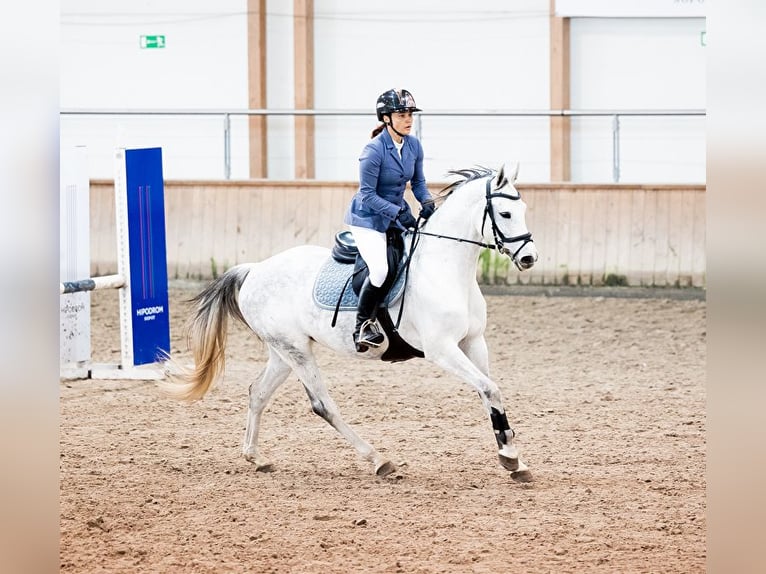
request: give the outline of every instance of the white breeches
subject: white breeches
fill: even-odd
[[[386,233],[376,231],[372,229],[355,226],[348,226],[351,232],[357,245],[360,254],[369,268],[369,279],[372,285],[379,287],[384,283],[388,272],[387,249]]]

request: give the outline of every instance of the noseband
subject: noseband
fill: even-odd
[[[495,244],[489,244],[472,240],[437,234],[429,233],[418,229],[415,235],[424,235],[453,240],[459,242],[464,242],[473,244],[490,249],[495,249],[499,252],[509,256],[519,270],[523,270],[516,258],[518,254],[528,243],[533,242],[531,232],[511,237],[505,236],[499,228],[496,222],[494,208],[492,204],[492,199],[498,197],[505,198],[516,201],[520,199],[520,195],[514,196],[508,194],[491,191],[491,183],[492,177],[488,177],[486,184],[486,202],[482,224],[482,236],[484,233],[484,228],[488,217],[491,223]],[[516,242],[522,242],[520,246],[513,252],[504,245],[511,244]]]

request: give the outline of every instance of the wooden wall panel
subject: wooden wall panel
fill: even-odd
[[[116,264],[117,258],[116,219],[113,185],[106,194],[91,185],[90,193],[91,233],[90,247],[91,259],[91,274],[96,275],[107,275],[117,272]],[[94,238],[94,229],[105,229],[111,231],[111,236],[107,233]]]
[[[221,255],[223,263],[223,267],[227,268],[237,263],[237,249],[238,239],[237,226],[238,228],[237,213],[238,209],[237,202],[239,198],[243,195],[242,189],[239,187],[233,189],[231,193],[227,193],[222,200],[226,204],[225,211],[226,215],[224,224],[225,232],[225,236],[221,246]]]
[[[641,238],[639,246],[640,259],[639,268],[639,277],[640,285],[646,286],[652,284],[654,275],[654,253],[656,218],[656,195],[642,189],[643,218],[635,223],[640,227],[639,233]]]
[[[212,251],[211,262],[212,271],[215,277],[231,266],[230,258],[224,246],[226,241],[227,229],[227,211],[228,197],[236,193],[237,189],[233,188],[230,193],[222,194],[207,194],[213,199],[212,221],[213,219],[211,246]]]
[[[237,196],[231,198],[235,205],[236,219],[236,251],[235,264],[241,264],[252,260],[249,249],[248,224],[250,220],[252,207],[256,194],[249,189],[240,187]]]
[[[603,259],[602,277],[605,278],[610,274],[615,274],[614,270],[617,266],[617,259],[619,255],[620,244],[619,240],[620,236],[620,227],[622,223],[620,215],[620,194],[615,193],[611,193],[603,197],[605,213],[605,239],[603,249]]]
[[[593,191],[589,191],[590,203],[586,204],[586,209],[590,216],[591,229],[590,231],[592,239],[588,242],[592,244],[591,261],[591,285],[603,285],[606,265],[606,249],[608,224],[607,215],[607,201],[611,194],[600,193]]]
[[[554,227],[554,238],[545,238],[547,243],[541,244],[544,249],[551,247],[555,241],[556,256],[555,261],[555,283],[561,285],[572,281],[569,256],[570,250],[570,236],[571,224],[573,217],[574,192],[570,190],[553,190],[548,193],[554,194],[558,209],[556,217],[556,224]]]
[[[642,285],[644,280],[644,275],[642,251],[644,246],[645,218],[644,208],[645,206],[645,191],[642,189],[637,189],[631,193],[632,198],[631,207],[631,217],[630,240],[631,245],[630,250],[630,259],[628,267],[632,272],[628,280],[630,285]]]
[[[308,244],[315,244],[322,240],[320,234],[320,230],[322,222],[320,215],[322,211],[321,199],[322,195],[320,189],[313,192],[308,192],[304,194],[305,199],[303,200],[302,205],[304,210],[305,226],[303,241]]]
[[[169,226],[167,221],[174,221],[178,216],[178,203],[172,200],[172,195],[166,188],[164,200],[165,206],[166,230],[166,249],[169,253],[172,250],[177,250],[181,239],[181,229],[179,225]],[[169,264],[168,265],[168,277],[172,279],[177,277],[177,263]]]
[[[692,286],[692,273],[690,268],[685,268],[684,263],[692,260],[692,256],[694,248],[694,235],[693,230],[695,193],[687,190],[680,192],[680,212],[678,216],[678,273],[679,277],[678,282],[679,286],[684,287]]]
[[[655,224],[654,237],[655,239],[653,259],[653,285],[662,286],[666,286],[668,282],[668,273],[670,265],[669,239],[670,204],[668,192],[664,189],[653,193],[656,202],[655,207]]]
[[[585,236],[583,227],[584,209],[583,201],[584,195],[578,190],[572,190],[572,217],[570,223],[570,231],[569,236],[567,262],[570,276],[568,281],[573,284],[580,284],[584,283],[583,279],[582,250],[582,241]]]
[[[619,222],[617,233],[617,237],[612,239],[616,252],[615,258],[607,269],[607,274],[611,273],[617,276],[626,276],[625,270],[630,269],[631,242],[632,200],[632,191],[620,191],[615,194],[618,213],[617,215]]]
[[[258,194],[260,200],[258,205],[254,207],[258,210],[251,213],[251,221],[249,227],[250,231],[249,238],[252,240],[258,239],[256,246],[253,250],[256,255],[256,260],[261,260],[267,258],[272,253],[276,253],[278,250],[276,245],[272,245],[271,241],[279,230],[276,226],[278,220],[274,219],[275,215],[275,211],[273,203],[273,193],[270,189],[266,188],[261,190]],[[263,222],[270,222],[267,227],[263,227]],[[258,221],[258,226],[254,228],[253,223]]]
[[[183,204],[177,196],[184,193],[188,194],[188,190],[175,189],[171,190],[166,187],[165,192],[166,232],[166,249],[169,257],[168,266],[168,277],[173,279],[181,277],[181,271],[179,267],[179,262],[184,256],[184,251],[189,242],[187,240],[190,236],[191,217],[186,216],[189,212],[182,208]],[[170,253],[174,253],[176,257],[170,258]],[[173,226],[169,222],[176,222]]]
[[[556,199],[553,193],[535,190],[525,194],[523,198],[527,205],[526,224],[531,233],[539,254],[538,265],[527,271],[519,272],[513,264],[509,266],[514,272],[520,274],[521,280],[534,284],[553,284],[553,270],[555,270],[555,248],[545,248],[539,244],[538,237],[554,237],[553,229],[556,224]]]
[[[190,261],[190,272],[191,276],[211,276],[212,270],[210,263],[213,255],[212,248],[213,242],[215,217],[214,210],[215,201],[219,196],[218,194],[204,193],[202,186],[195,187],[195,203],[201,206],[201,211],[200,240],[199,244],[195,250],[198,254],[196,260]]]
[[[336,233],[345,229],[342,222],[344,215],[335,213],[333,206],[333,197],[341,194],[327,187],[325,187],[311,194],[317,198],[318,205],[314,213],[318,223],[317,233],[312,242],[317,244],[321,244],[322,240],[327,237],[327,233]]]
[[[625,277],[630,285],[705,286],[705,186],[672,186],[543,184],[518,186],[529,206],[527,222],[541,255],[533,271],[521,273],[505,258],[489,253],[489,282],[501,284],[601,284],[609,273]],[[357,188],[357,183],[301,181],[285,182],[255,180],[231,182],[165,182],[168,271],[170,278],[210,278],[215,260],[218,273],[235,264],[261,260],[291,246],[309,243],[331,247],[336,233],[347,228],[342,220],[349,202]],[[113,182],[91,181],[91,273],[101,275],[116,273],[116,245]],[[433,184],[432,190],[435,194],[443,184]]]
[[[191,196],[187,199],[191,201],[192,214],[191,218],[192,222],[189,235],[186,239],[189,244],[187,258],[183,261],[184,269],[183,277],[209,276],[207,273],[208,269],[201,265],[202,258],[207,250],[203,236],[204,229],[206,225],[206,221],[209,216],[205,209],[205,196],[210,194],[203,194],[201,185],[196,185],[191,188]]]
[[[703,197],[701,201],[698,199],[694,203],[694,216],[692,233],[693,239],[693,248],[691,266],[692,285],[699,287],[705,285],[706,275],[706,257],[705,253],[706,239],[706,205]]]
[[[296,223],[296,204],[300,202],[299,198],[302,194],[300,190],[294,188],[285,191],[285,193],[275,193],[275,204],[277,207],[275,214],[275,222],[281,222],[281,233],[279,234],[280,242],[276,250],[277,252],[282,251],[299,243],[299,239],[295,237]]]

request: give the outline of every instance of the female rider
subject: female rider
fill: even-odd
[[[384,294],[381,288],[388,274],[387,246],[386,231],[392,228],[402,230],[416,227],[417,222],[404,199],[405,185],[409,181],[415,198],[421,203],[420,218],[427,219],[434,211],[432,198],[427,189],[423,169],[423,149],[418,139],[411,135],[413,112],[419,111],[410,92],[403,89],[390,89],[379,96],[376,105],[377,118],[381,123],[372,133],[372,139],[365,147],[360,158],[360,185],[349,206],[344,221],[349,227],[359,251],[369,270],[369,274],[360,291],[355,330],[353,337],[357,352],[364,352],[370,347],[379,347],[384,339],[374,322],[377,309]]]

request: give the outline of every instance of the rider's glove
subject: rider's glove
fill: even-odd
[[[403,210],[398,216],[397,219],[400,224],[406,229],[414,228],[417,226],[417,222],[413,215],[407,210]]]
[[[432,202],[428,202],[423,204],[419,214],[420,219],[426,220],[435,212],[435,208]]]

